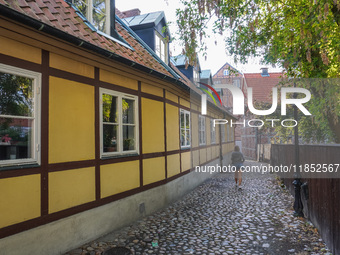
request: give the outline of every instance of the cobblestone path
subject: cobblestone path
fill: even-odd
[[[293,217],[293,198],[285,189],[281,188],[277,179],[271,174],[264,175],[244,174],[243,189],[239,190],[235,188],[235,182],[232,174],[219,174],[208,180],[187,195],[181,200],[160,211],[116,232],[112,233],[84,246],[69,252],[68,255],[81,254],[97,255],[113,247],[125,247],[130,249],[133,254],[269,254],[275,255],[286,254],[330,254],[315,228],[306,220]],[[259,164],[254,161],[247,164]]]

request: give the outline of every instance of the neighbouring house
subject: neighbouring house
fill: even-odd
[[[227,62],[213,75],[213,87],[217,90],[220,95],[223,105],[228,111],[232,112],[233,106],[233,98],[231,92],[227,89],[222,87],[225,85],[233,85],[241,89],[245,95],[247,90],[244,82],[244,78],[242,73],[232,66]],[[235,145],[238,145],[242,151],[241,135],[242,131],[241,127],[237,124],[234,128],[228,127],[229,125],[228,123],[227,125],[226,125],[228,129],[235,134]],[[241,116],[239,119],[243,117]]]
[[[162,58],[162,54],[150,46],[124,21],[119,18],[120,13],[129,16],[129,11],[115,13],[114,1],[104,1],[99,5],[91,6],[92,1],[58,0],[29,1],[25,0],[16,1],[0,0],[0,138],[0,245],[2,254],[36,254],[47,255],[60,254],[132,222],[165,206],[209,178],[211,174],[195,172],[195,166],[220,163],[222,157],[229,154],[234,146],[234,134],[230,132],[227,141],[222,136],[226,129],[210,127],[214,118],[236,119],[228,111],[208,101],[207,116],[200,116],[200,92],[181,71],[186,72]],[[229,157],[223,157],[226,165]],[[200,70],[195,69],[197,78]],[[161,23],[164,17],[160,12]]]
[[[282,72],[269,72],[267,68],[262,68],[260,73],[244,73],[244,79],[246,87],[251,87],[253,91],[253,102],[267,103],[272,104],[272,88],[278,85],[281,80],[282,80],[283,74]],[[264,132],[261,129],[248,126],[246,120],[246,126],[241,128],[241,138],[242,150],[245,156],[248,158],[256,160],[265,158],[264,156],[263,145],[260,152],[258,150],[258,144],[271,144],[275,135],[274,129],[272,132],[268,131]],[[246,115],[245,119],[256,119],[249,111]],[[269,159],[267,155],[267,160]]]

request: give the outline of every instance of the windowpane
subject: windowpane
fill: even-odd
[[[117,152],[118,150],[118,146],[117,141],[118,143],[118,137],[117,133],[118,127],[117,125],[108,124],[104,124],[103,127],[103,152]]]
[[[87,16],[88,7],[87,5],[87,1],[78,0],[74,0],[72,1],[73,3],[86,18]]]
[[[156,35],[155,40],[155,51],[158,56],[160,56],[160,39],[158,35]]]
[[[123,128],[123,151],[135,150],[135,128],[134,126],[130,126],[124,125]]]
[[[181,118],[180,120],[181,124],[181,128],[184,128],[185,126],[185,116],[184,112],[181,112],[181,116],[180,114]]]
[[[123,123],[135,124],[133,123],[135,122],[134,115],[134,100],[124,99],[123,97],[122,101],[123,119]]]
[[[156,32],[155,41],[155,51],[157,55],[162,60],[165,62],[166,62],[167,45],[163,39],[163,37],[157,33]]]
[[[118,119],[117,101],[117,97],[111,96],[113,95],[103,94],[102,98],[103,104],[103,108],[102,106],[103,112],[103,122],[117,123],[118,122],[117,117]]]
[[[185,125],[186,129],[190,129],[190,116],[187,112],[185,115],[186,121],[186,125],[185,123],[186,127]]]
[[[97,29],[103,32],[107,32],[105,30],[106,23],[105,6],[105,0],[93,0],[94,4],[92,12],[93,24]]]
[[[185,129],[181,129],[181,146],[185,146]]]
[[[211,123],[210,127],[211,125],[211,143],[215,143],[216,141],[216,129],[213,124],[213,120],[212,119],[210,123]]]
[[[7,73],[0,72],[0,115],[24,116],[28,117],[32,117],[34,109],[33,100],[34,95],[33,90],[33,79],[19,76]]]
[[[186,130],[186,140],[185,145],[190,145],[190,130]]]
[[[0,160],[28,159],[33,157],[32,135],[33,127],[33,120],[28,119],[10,118],[0,118]]]

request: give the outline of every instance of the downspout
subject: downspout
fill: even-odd
[[[219,138],[220,144],[219,148],[220,154],[219,152],[220,156],[219,157],[220,161],[220,165],[222,168],[223,162],[223,149],[222,145],[223,147],[222,140],[222,133],[221,128],[223,127],[224,129],[224,123],[223,125],[219,125],[220,129],[219,127]],[[226,114],[224,112],[223,116],[224,120],[226,118]]]
[[[255,131],[255,160],[257,160],[258,156],[258,128],[256,128]]]

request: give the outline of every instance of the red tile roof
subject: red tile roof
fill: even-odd
[[[89,43],[116,54],[122,57],[166,75],[173,78],[173,75],[147,51],[130,33],[117,22],[116,23],[116,29],[118,33],[134,50],[127,47],[96,32],[92,31],[78,15],[74,9],[69,4],[62,0],[0,0],[0,4],[6,6],[41,22],[85,41]]]
[[[259,73],[245,73],[244,75],[246,83],[247,86],[253,88],[253,101],[263,102],[267,102],[271,103],[272,101],[272,88],[276,86],[281,80],[281,77],[283,77],[283,73],[269,73],[269,77],[264,77]]]

